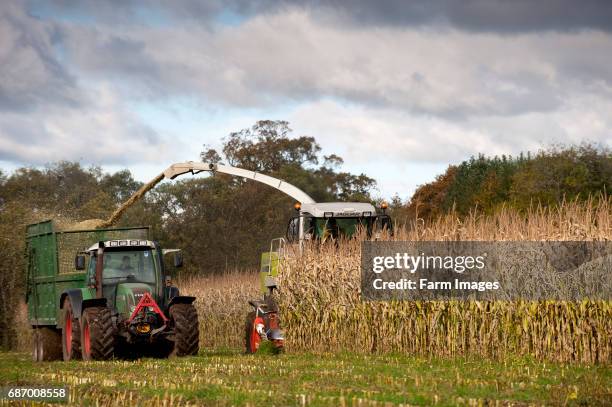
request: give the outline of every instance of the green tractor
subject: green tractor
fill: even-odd
[[[182,256],[179,250],[164,250],[155,242],[148,239],[148,228],[125,228],[72,231],[56,231],[51,221],[27,226],[27,293],[28,315],[33,331],[33,358],[37,361],[61,359],[106,360],[115,357],[155,356],[160,357],[196,355],[199,349],[199,328],[197,311],[193,305],[196,297],[182,296],[165,273],[164,257],[172,254],[175,267],[182,267]]]

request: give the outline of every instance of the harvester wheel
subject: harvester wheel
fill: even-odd
[[[114,344],[115,340],[114,335],[115,331],[113,325],[111,312],[109,308],[105,307],[91,307],[84,310],[81,320],[81,340],[83,360],[108,360],[112,358],[114,354]]]
[[[192,304],[175,304],[170,308],[169,312],[172,324],[174,328],[175,335],[174,348],[169,356],[184,356],[197,355],[199,350],[199,325],[197,311]]]
[[[260,344],[262,340],[261,337],[257,331],[256,325],[259,323],[263,324],[264,322],[262,318],[258,317],[256,322],[256,315],[255,311],[251,311],[247,316],[245,327],[245,348],[247,354],[251,354],[256,353],[259,348]]]
[[[62,349],[63,359],[66,361],[80,359],[81,355],[80,337],[81,337],[79,321],[74,315],[69,298],[65,298],[63,306],[63,316],[62,339]]]
[[[41,327],[33,329],[33,361],[49,361],[62,359],[62,353],[61,334],[55,329],[51,327]]]

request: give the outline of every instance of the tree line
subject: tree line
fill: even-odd
[[[587,143],[576,146],[553,146],[533,154],[521,154],[515,157],[505,155],[490,157],[479,155],[456,165],[450,165],[444,173],[438,176],[432,182],[419,186],[409,201],[404,204],[396,198],[392,204],[397,218],[409,222],[419,218],[430,220],[451,211],[461,217],[473,211],[490,214],[504,207],[524,211],[532,206],[554,206],[569,200],[595,198],[608,195],[612,187],[612,150],[606,147]]]

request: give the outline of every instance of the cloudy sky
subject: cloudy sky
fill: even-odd
[[[345,158],[345,170],[366,173],[379,181],[379,195],[409,197],[417,185],[429,181],[448,166],[476,154],[514,154],[555,143],[569,144],[589,141],[612,147],[612,1],[536,1],[513,0],[422,1],[218,1],[176,0],[128,1],[66,0],[0,1],[0,169],[9,170],[25,165],[37,166],[63,159],[98,165],[110,171],[129,167],[140,181],[149,179],[172,162],[197,159],[204,143],[217,147],[229,132],[250,126],[258,119],[283,119],[289,121],[296,135],[314,135],[326,153],[337,153]]]

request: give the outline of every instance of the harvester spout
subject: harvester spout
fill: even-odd
[[[196,174],[205,171],[213,173],[222,173],[256,181],[270,186],[286,194],[295,200],[303,204],[310,204],[316,202],[310,196],[300,189],[293,185],[279,179],[253,171],[221,164],[213,163],[191,162],[177,163],[172,165],[163,172],[164,176],[169,179],[173,179],[183,174],[188,173]]]
[[[196,174],[200,173],[204,171],[212,173],[222,173],[256,181],[270,186],[286,194],[295,200],[303,204],[311,204],[316,203],[310,196],[300,189],[293,185],[276,178],[256,172],[221,164],[196,162],[190,161],[189,162],[177,163],[173,164],[152,180],[144,185],[116,210],[113,213],[109,218],[98,225],[97,228],[106,228],[111,226],[122,216],[124,212],[144,195],[164,179],[174,179],[179,176],[187,173]]]

